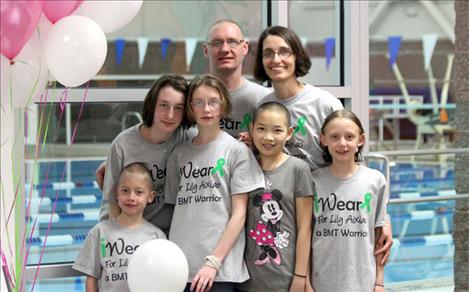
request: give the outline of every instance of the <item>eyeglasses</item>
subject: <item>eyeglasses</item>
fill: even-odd
[[[192,100],[191,105],[198,109],[203,109],[207,105],[210,107],[208,108],[214,109],[218,108],[222,103],[223,102],[219,99],[211,99],[207,101],[198,99],[197,99],[193,101]]]
[[[233,49],[234,48],[238,47],[240,44],[244,42],[244,40],[241,40],[229,39],[225,41],[225,40],[216,39],[209,42],[205,43],[213,48],[221,48],[225,42],[227,43],[228,47]]]
[[[262,57],[265,59],[274,59],[276,54],[281,59],[286,59],[292,55],[294,53],[288,48],[280,48],[278,52],[272,51],[274,50],[267,49],[262,52]]]

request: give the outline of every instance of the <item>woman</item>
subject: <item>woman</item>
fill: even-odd
[[[306,75],[311,67],[311,62],[295,32],[287,28],[279,26],[275,26],[264,29],[259,38],[254,69],[254,77],[262,82],[271,81],[274,91],[262,99],[258,105],[271,101],[275,101],[281,103],[287,107],[291,114],[291,121],[294,128],[293,138],[287,143],[286,147],[290,154],[307,162],[312,170],[324,165],[319,139],[320,129],[326,117],[334,111],[343,108],[341,102],[330,93],[308,84],[300,82],[298,78]]]

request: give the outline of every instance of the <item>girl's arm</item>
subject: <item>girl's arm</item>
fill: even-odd
[[[86,292],[98,292],[98,280],[95,278],[91,276],[87,275],[85,284],[86,290]]]
[[[311,196],[306,197],[295,198],[296,212],[297,238],[296,245],[296,254],[295,267],[292,284],[289,291],[304,291],[306,286],[307,276],[309,270],[308,267],[310,253],[311,239],[311,229],[313,201]]]
[[[379,252],[376,256],[376,277],[374,289],[374,292],[379,292],[384,291],[384,267],[383,260],[384,254]],[[377,237],[381,236],[381,235],[383,231],[383,227],[379,227],[375,228],[375,236]],[[375,249],[379,247],[380,247],[378,242],[375,248]]]
[[[386,223],[383,227],[381,232],[379,236],[375,238],[376,243],[380,245],[380,249],[375,251],[375,256],[382,255],[380,261],[380,263],[384,266],[390,254],[391,248],[393,243],[391,222],[389,216],[387,215]]]
[[[247,193],[242,193],[231,196],[232,204],[231,216],[221,237],[211,256],[214,256],[221,264],[239,237],[244,227],[246,217],[248,196]],[[210,289],[218,271],[210,266],[203,265],[193,279],[190,289],[197,292]]]

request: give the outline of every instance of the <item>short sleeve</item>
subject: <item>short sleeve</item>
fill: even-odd
[[[172,204],[176,204],[177,195],[179,190],[180,178],[180,174],[177,168],[177,155],[178,151],[177,147],[171,154],[168,159],[166,169],[165,195],[165,203]]]
[[[385,225],[387,217],[386,211],[387,203],[389,199],[389,196],[387,188],[387,184],[383,174],[379,172],[378,187],[378,198],[376,210],[375,223],[375,227],[379,227]]]
[[[298,164],[295,168],[295,179],[294,194],[295,198],[308,196],[312,196],[313,194],[313,178],[311,174],[309,166],[303,161],[299,160]]]
[[[109,201],[115,202],[114,190],[114,186],[119,177],[121,171],[123,167],[123,157],[122,152],[119,146],[115,143],[113,143],[107,157],[105,167],[105,172],[103,188],[103,194],[99,212],[99,217],[101,222],[109,219]]]
[[[258,188],[264,188],[264,177],[263,173],[256,160],[251,150],[241,143],[239,143],[239,147],[238,151],[235,151],[235,155],[232,155],[231,159],[233,159],[232,167],[231,188],[231,194],[247,193]]]
[[[88,234],[84,244],[77,257],[73,265],[73,269],[100,280],[102,271],[100,260],[99,237],[100,237],[98,226],[95,226]]]
[[[114,191],[113,190],[121,172],[123,167],[123,158],[122,151],[118,144],[114,143],[111,147],[110,151],[107,156],[105,172],[103,191],[103,196],[106,200],[111,201],[115,201]]]

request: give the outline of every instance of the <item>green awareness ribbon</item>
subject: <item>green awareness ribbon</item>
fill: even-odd
[[[244,114],[242,123],[241,123],[240,127],[241,129],[246,128],[247,130],[251,122],[251,115],[249,113],[245,113],[247,114]]]
[[[225,159],[223,158],[221,158],[217,160],[217,164],[215,168],[213,170],[212,168],[211,174],[216,174],[214,173],[219,172],[221,177],[223,177],[224,173],[223,171],[223,167],[225,164]]]
[[[360,205],[360,209],[367,208],[367,209],[368,214],[371,210],[371,208],[370,203],[372,198],[372,194],[369,192],[367,192],[364,196],[364,203],[363,201]]]
[[[306,134],[305,123],[306,125],[307,120],[305,116],[301,116],[298,120],[298,124],[294,131],[295,136],[298,132],[302,132],[301,133],[304,137]]]
[[[103,259],[106,255],[106,251],[105,246],[106,243],[104,238],[101,238],[101,252]]]
[[[317,192],[316,194],[315,192],[313,196],[314,204],[314,209],[317,214],[319,212],[318,197]]]

